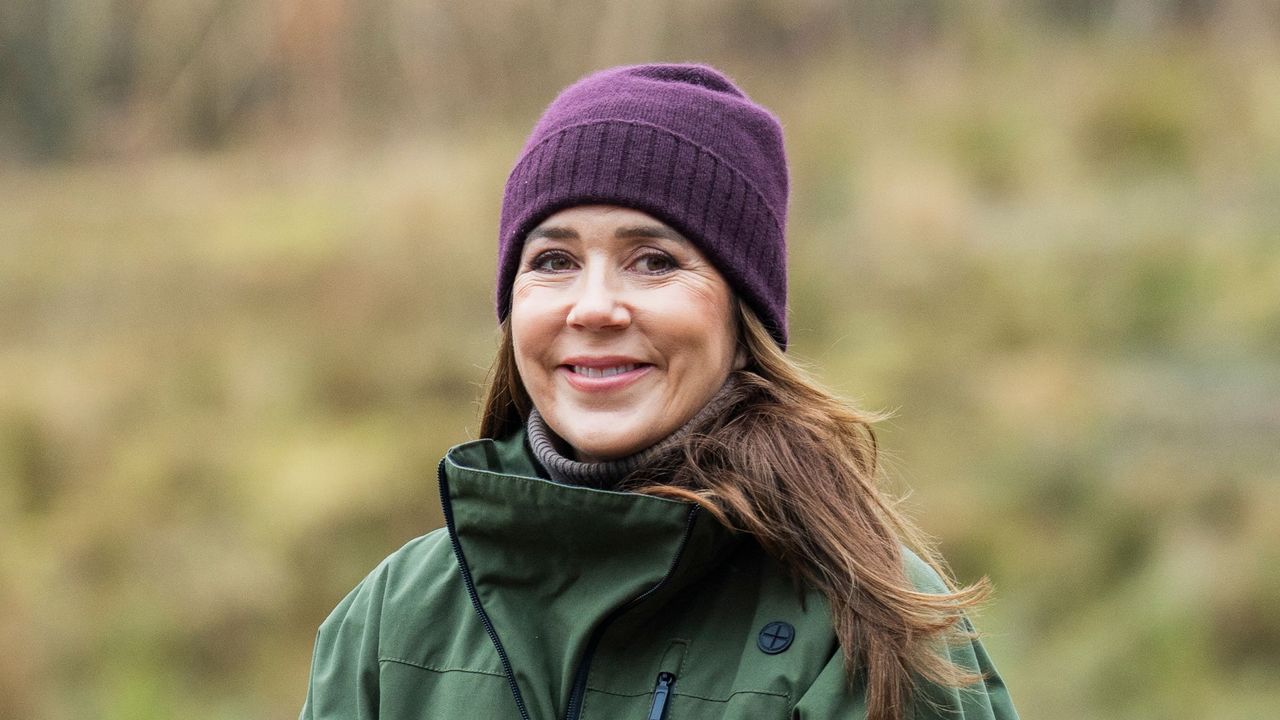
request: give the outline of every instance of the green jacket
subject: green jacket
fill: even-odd
[[[825,601],[817,592],[802,589],[749,538],[729,533],[695,505],[648,496],[557,484],[541,478],[521,433],[506,442],[482,440],[453,447],[441,463],[439,480],[447,527],[417,538],[386,559],[343,600],[319,629],[303,720],[557,719],[606,720],[810,720],[865,717],[863,693],[849,690]],[[929,686],[915,718],[1015,719],[1011,701],[982,646],[976,642],[952,649],[952,659],[986,673],[985,685],[958,691]],[[910,556],[912,577],[924,589],[941,592],[944,586],[925,564]]]

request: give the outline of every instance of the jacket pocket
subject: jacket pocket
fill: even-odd
[[[673,701],[674,687],[677,682],[687,648],[687,642],[682,640],[675,640],[670,644],[661,661],[654,688],[651,694],[651,701],[646,720],[667,720],[669,708]]]

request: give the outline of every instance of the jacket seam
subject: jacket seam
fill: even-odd
[[[768,691],[744,690],[731,692],[726,698],[713,698],[687,692],[672,692],[671,697],[687,697],[709,702],[722,703],[729,703],[736,695],[758,695],[782,698],[790,702],[792,694]],[[611,691],[589,686],[588,691],[607,695],[615,697],[630,698],[648,696],[650,692],[627,693]]]
[[[378,657],[378,663],[396,663],[434,672],[442,673],[451,672],[460,672],[494,677],[506,680],[505,674],[489,671],[466,668],[452,667],[438,667],[405,659],[392,657]]]

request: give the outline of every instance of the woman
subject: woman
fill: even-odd
[[[785,226],[788,178],[779,123],[720,73],[700,65],[650,65],[603,70],[565,89],[537,123],[507,183],[501,220],[497,303],[503,336],[483,411],[482,439],[452,448],[440,464],[439,483],[447,527],[413,541],[382,563],[343,601],[319,630],[304,718],[699,718],[873,718],[1014,718],[1009,696],[963,614],[983,597],[983,587],[956,590],[943,580],[919,536],[877,486],[876,448],[867,417],[817,387],[787,356]]]

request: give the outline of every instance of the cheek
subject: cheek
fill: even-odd
[[[697,372],[714,372],[730,360],[736,347],[736,329],[727,292],[721,293],[714,289],[708,288],[684,293],[672,299],[662,314],[665,319],[664,343],[673,357],[681,356]]]
[[[711,345],[717,348],[731,347],[736,344],[736,324],[733,316],[731,294],[722,280],[710,287],[702,288],[699,294],[697,306],[701,311],[702,323],[701,331]]]
[[[536,384],[540,365],[539,360],[547,354],[561,324],[552,308],[535,288],[529,288],[519,293],[514,292],[510,318],[512,339],[517,370],[527,383]]]
[[[528,323],[521,322],[513,312],[512,317],[512,339],[515,361],[519,374],[528,381],[532,377],[531,373],[536,370],[537,366],[536,360],[541,353],[542,348],[545,343],[541,341],[535,327],[531,327]]]
[[[527,337],[536,333],[540,324],[545,324],[545,318],[547,314],[547,304],[535,288],[517,286],[513,290],[510,317],[513,335],[517,337],[523,336]]]

